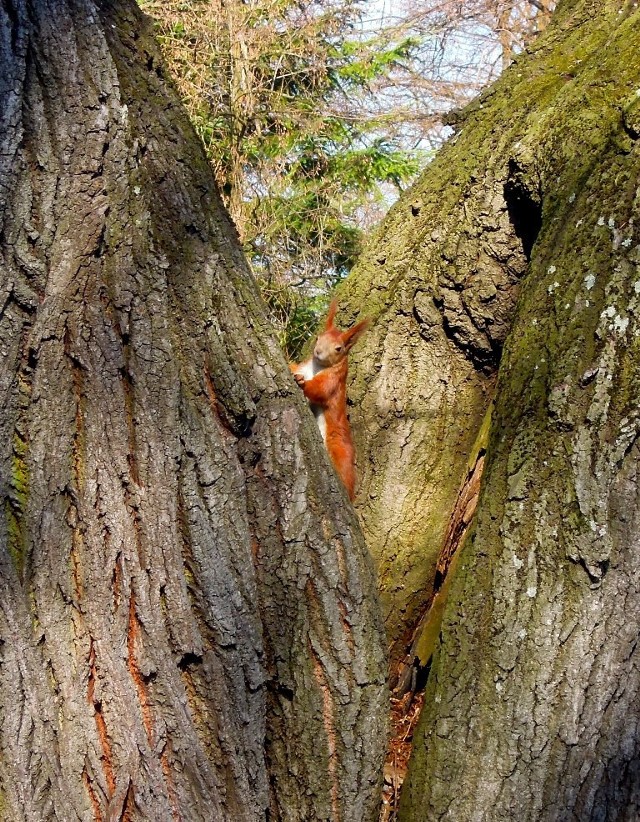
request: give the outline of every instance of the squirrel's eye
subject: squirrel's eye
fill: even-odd
[[[340,352],[342,350],[342,346],[340,345],[339,345],[335,347],[335,351],[337,352]]]

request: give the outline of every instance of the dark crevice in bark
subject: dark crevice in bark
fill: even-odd
[[[531,260],[532,249],[542,227],[542,196],[538,185],[534,188],[526,177],[531,175],[529,170],[525,169],[514,160],[510,158],[508,179],[504,186],[504,197],[514,231],[522,243],[523,252],[528,262]]]
[[[118,822],[133,822],[134,818],[135,798],[133,787],[133,785],[130,780],[124,797],[124,801]]]
[[[595,562],[589,561],[584,557],[579,557],[575,558],[570,556],[568,558],[582,568],[586,574],[593,589],[600,586],[610,566],[610,560],[606,559]]]
[[[12,0],[5,0],[4,4],[3,4],[9,18],[11,25],[11,45],[13,50],[15,51],[20,30],[20,19],[14,6]]]
[[[207,395],[211,409],[223,428],[236,439],[240,437],[249,437],[256,417],[243,415],[233,416],[229,414],[223,403],[219,401],[211,374],[206,364],[204,370],[204,381]]]
[[[95,695],[97,677],[96,654],[95,643],[92,637],[90,643],[88,688],[87,697],[95,712],[95,719],[98,736],[102,749],[101,759],[107,786],[107,802],[111,799],[116,789],[116,782],[113,761],[113,755],[110,738],[102,708],[102,703]]]
[[[121,599],[121,595],[123,574],[122,563],[123,561],[121,552],[117,552],[115,559],[112,573],[113,613],[116,613],[119,607]],[[108,545],[108,539],[106,539],[104,544]],[[108,531],[105,532],[105,538],[108,534]]]
[[[290,702],[294,699],[295,694],[294,690],[281,683],[270,681],[269,680],[267,684],[267,688],[285,699]]]
[[[130,343],[128,334],[123,334],[122,337],[124,365],[119,369],[124,403],[124,410],[128,434],[128,450],[127,459],[130,478],[136,486],[140,486],[140,477],[136,455],[137,451],[136,425],[135,418],[135,395],[134,382],[131,374],[129,362],[130,356]]]
[[[627,105],[627,107],[622,113],[622,127],[625,133],[634,141],[640,139],[640,121],[638,103],[636,99],[632,105]]]
[[[103,818],[101,810],[101,804],[99,800],[91,778],[85,764],[82,774],[82,778],[89,796],[93,812],[95,822],[102,822]]]
[[[154,726],[152,713],[147,686],[148,682],[142,674],[138,663],[136,646],[139,640],[140,626],[136,611],[135,595],[132,589],[130,596],[129,609],[129,618],[127,636],[127,665],[137,693],[139,707],[143,724],[145,728],[149,745],[153,750]]]
[[[479,497],[481,480],[484,468],[491,406],[479,433],[446,530],[442,547],[439,554],[432,591],[423,613],[413,628],[405,657],[391,674],[392,687],[391,720],[394,731],[390,742],[385,768],[393,777],[385,780],[384,800],[380,822],[386,822],[395,819],[402,785],[406,775],[412,746],[413,733],[419,720],[431,668],[433,650],[438,637],[440,624],[452,575],[455,571],[455,564],[473,521]]]
[[[480,486],[486,455],[486,447],[482,446],[477,452],[475,459],[463,481],[451,515],[436,567],[432,592],[424,612],[412,630],[408,651],[395,676],[394,687],[394,695],[401,698],[409,691],[415,692],[418,682],[422,682],[424,687],[427,681],[427,667],[430,662],[438,625],[447,592],[442,590],[449,574],[453,572],[452,565],[462,547],[473,520],[479,496]],[[424,644],[424,631],[431,629],[434,634],[432,641],[427,645],[428,651],[420,648],[421,639]],[[438,610],[434,616],[434,606],[437,602]],[[434,625],[430,626],[430,619],[434,619]]]
[[[181,657],[178,662],[178,668],[182,671],[186,670],[197,665],[201,665],[203,661],[203,654],[196,654],[192,652],[188,652]]]
[[[492,347],[488,350],[476,346],[464,338],[461,329],[457,326],[455,318],[449,318],[443,308],[445,300],[434,297],[434,304],[442,313],[442,327],[445,337],[453,343],[456,347],[474,366],[479,371],[488,375],[492,374],[496,371],[499,361],[501,347],[495,350]]]

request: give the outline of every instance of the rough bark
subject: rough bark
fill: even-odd
[[[373,318],[372,328],[353,354],[349,392],[360,479],[356,504],[369,547],[377,561],[386,627],[394,658],[400,657],[432,593],[438,559],[474,441],[494,391],[495,374],[518,295],[518,286],[539,226],[539,200],[535,180],[530,180],[528,158],[514,151],[511,129],[495,129],[489,120],[476,119],[473,129],[465,129],[463,143],[455,137],[442,149],[417,184],[393,208],[341,291],[343,325],[364,314]],[[524,131],[528,115],[524,108],[512,112],[514,129]],[[481,110],[487,97],[474,104]]]
[[[457,146],[471,146],[472,173],[482,174],[474,159],[475,131],[491,129],[504,135],[506,167],[526,158],[528,180],[534,180],[541,207],[541,224],[500,368],[485,471],[474,534],[465,544],[452,585],[401,808],[401,820],[531,820],[637,820],[640,815],[640,681],[637,646],[640,617],[640,410],[640,65],[635,57],[640,34],[640,14],[635,3],[564,0],[547,35],[494,86],[480,106],[468,112]]]
[[[260,302],[201,150],[165,76],[143,18],[131,3],[84,0],[4,0],[0,5],[0,387],[4,409],[0,422],[0,803],[2,820],[314,820],[366,820],[376,816],[387,710],[381,635],[372,571],[352,509],[325,456],[315,424],[269,332]]]

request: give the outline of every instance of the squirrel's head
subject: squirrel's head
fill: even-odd
[[[318,337],[314,346],[313,357],[325,368],[336,364],[345,358],[355,343],[366,329],[370,321],[366,319],[353,326],[346,331],[342,331],[334,326],[334,321],[337,308],[337,301],[333,300],[330,306],[324,331]]]

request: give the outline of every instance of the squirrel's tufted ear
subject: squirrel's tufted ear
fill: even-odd
[[[334,321],[338,306],[338,302],[335,298],[330,304],[328,312],[325,326],[325,330],[330,330],[334,328]]]
[[[341,334],[346,351],[349,351],[351,348],[368,327],[370,323],[370,319],[366,318]]]

